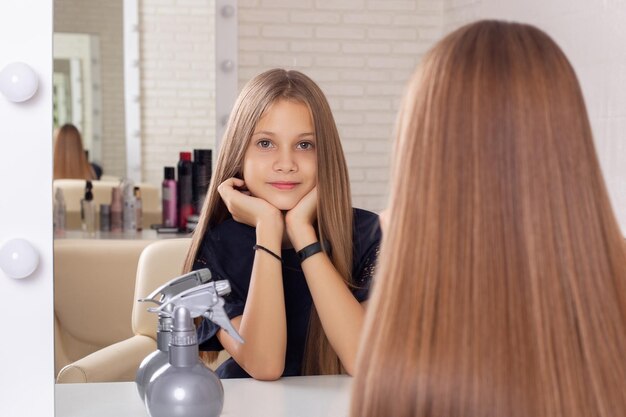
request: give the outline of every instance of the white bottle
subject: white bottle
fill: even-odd
[[[123,188],[123,232],[136,232],[137,228],[136,209],[136,200],[134,194],[134,185],[132,181],[128,179],[124,181]]]
[[[60,235],[64,234],[66,225],[66,206],[62,189],[58,187],[55,192],[54,201],[53,219],[54,225],[54,230],[55,234]]]

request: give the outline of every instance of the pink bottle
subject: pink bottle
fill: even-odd
[[[164,179],[162,183],[162,223],[164,227],[178,227],[177,198],[177,185],[175,179],[175,167],[164,167]]]

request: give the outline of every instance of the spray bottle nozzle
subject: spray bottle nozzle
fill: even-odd
[[[197,270],[172,279],[166,283],[159,287],[146,297],[137,300],[141,302],[152,302],[158,305],[161,305],[165,303],[173,297],[185,291],[206,283],[210,281],[212,277],[210,270],[206,268]]]
[[[162,315],[171,315],[176,307],[183,306],[188,309],[192,318],[202,316],[223,328],[232,337],[240,343],[245,343],[231,323],[224,309],[224,299],[221,297],[231,292],[230,283],[226,280],[219,281],[213,281],[184,291],[155,307],[149,308],[148,311]]]

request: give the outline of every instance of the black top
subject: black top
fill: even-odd
[[[228,279],[231,286],[231,293],[225,297],[225,311],[231,319],[243,314],[255,254],[253,248],[256,242],[256,233],[253,227],[228,219],[205,233],[193,269],[210,268],[214,279]],[[297,255],[294,249],[282,249],[281,255],[283,260],[282,270],[286,312],[287,340],[285,364],[283,376],[300,376],[308,328],[312,299]],[[353,237],[354,247],[352,278],[355,285],[352,291],[356,299],[361,302],[367,299],[371,280],[381,239],[381,234],[377,215],[361,209],[354,209],[354,222]],[[202,351],[218,351],[224,349],[215,335],[220,327],[204,319],[198,329],[198,340]],[[231,357],[216,369],[219,378],[236,378],[251,377]]]

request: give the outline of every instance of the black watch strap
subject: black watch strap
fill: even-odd
[[[323,251],[324,247],[330,253],[330,245],[328,241],[324,241],[323,246],[321,242],[318,241],[307,246],[297,252],[298,257],[301,263],[306,259],[313,255]]]

